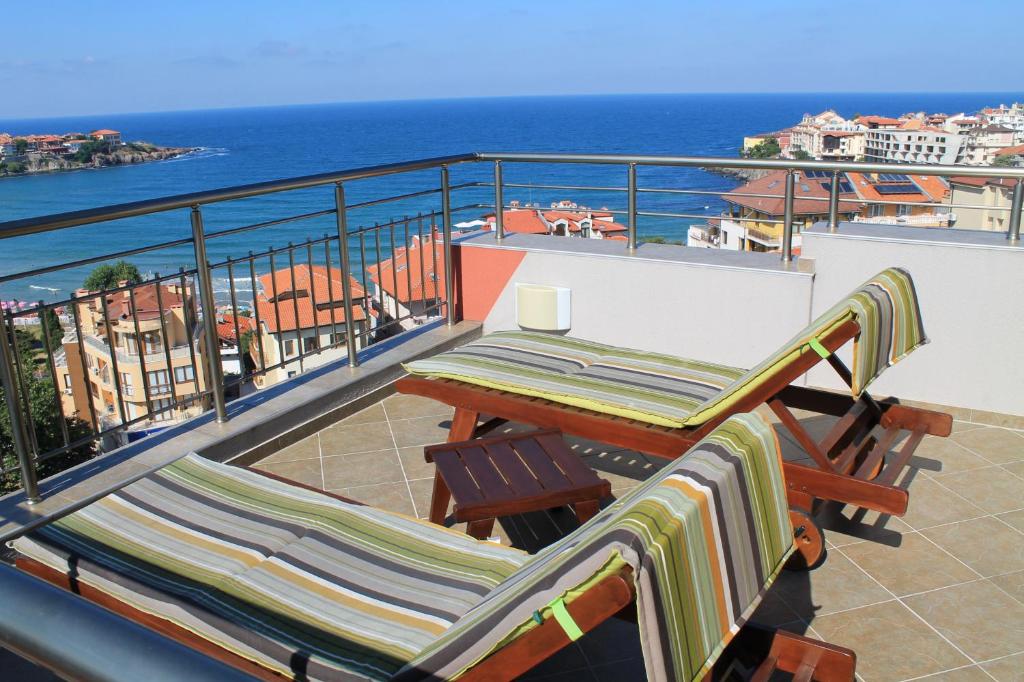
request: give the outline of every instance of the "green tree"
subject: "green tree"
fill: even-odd
[[[16,155],[23,155],[27,152],[28,146],[28,141],[23,138],[16,138],[14,141]]]
[[[16,369],[25,391],[13,399],[24,415],[23,400],[27,398],[32,417],[31,425],[25,419],[26,427],[31,429],[41,455],[64,446],[64,433],[66,429],[69,442],[75,442],[91,434],[91,427],[80,419],[62,416],[59,404],[60,396],[53,384],[48,372],[37,372],[33,358],[33,340],[27,332],[15,329],[15,342],[18,347],[19,362]],[[8,410],[3,408],[0,412],[0,458],[7,473],[0,475],[0,495],[20,488],[20,476]],[[94,445],[90,442],[69,451],[46,459],[38,464],[38,478],[45,478],[90,458],[95,454]],[[11,398],[0,388],[5,406]],[[2,338],[0,342],[10,343],[10,338]]]
[[[678,245],[682,245],[682,242],[677,240],[669,240],[662,236],[652,236],[640,239],[641,243],[661,244]]]
[[[72,157],[73,160],[80,163],[87,163],[92,161],[94,155],[110,153],[112,146],[110,142],[101,140],[92,140],[81,145],[76,153]]]
[[[41,316],[41,325],[40,334],[46,333],[49,338],[51,352],[56,353],[62,348],[62,342],[64,333],[59,318],[53,309],[48,307],[43,309]]]
[[[26,167],[24,163],[13,161],[4,161],[0,163],[0,172],[12,174],[20,174],[26,172]]]
[[[999,155],[993,160],[993,166],[1006,167],[1013,167],[1016,165],[1015,160],[1015,156],[1010,154],[1005,154]]]
[[[137,267],[131,263],[123,260],[119,260],[112,264],[102,264],[96,267],[84,281],[83,286],[91,291],[99,291],[118,287],[119,282],[126,281],[130,284],[137,284],[142,281],[142,277]]]
[[[797,149],[793,151],[793,158],[799,160],[808,160],[812,159],[811,155],[803,149]]]
[[[750,158],[759,159],[772,158],[778,156],[781,152],[781,148],[776,138],[772,137],[768,137],[752,147],[747,154]]]

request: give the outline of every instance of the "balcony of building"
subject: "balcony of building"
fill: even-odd
[[[1024,661],[1024,591],[1024,404],[1022,367],[1007,356],[1024,342],[1021,298],[1013,293],[1024,262],[1024,248],[1004,234],[966,228],[919,228],[890,223],[845,222],[803,230],[800,257],[786,261],[778,254],[647,244],[523,234],[465,233],[446,240],[452,254],[422,276],[450,274],[451,286],[416,326],[407,329],[402,319],[374,317],[359,347],[337,338],[338,358],[308,367],[292,378],[225,403],[222,423],[214,410],[39,482],[40,502],[29,506],[22,491],[0,499],[0,528],[6,538],[57,517],[189,452],[259,470],[384,509],[427,518],[435,468],[424,460],[423,447],[446,440],[452,409],[440,403],[394,392],[404,363],[458,346],[489,332],[517,328],[516,284],[531,284],[571,290],[570,336],[741,367],[751,367],[865,279],[887,266],[900,265],[913,274],[930,343],[884,374],[872,392],[951,413],[956,421],[950,438],[926,437],[897,484],[910,491],[910,508],[901,518],[826,504],[817,515],[828,544],[828,560],[814,571],[784,573],[753,618],[757,622],[804,633],[856,650],[861,679],[1012,679]],[[640,680],[644,673],[636,625],[612,620],[535,669],[534,679]],[[569,436],[569,447],[621,496],[664,466],[666,460]],[[534,551],[569,531],[575,523],[572,513],[555,510],[500,519],[494,533],[500,542]],[[803,377],[805,384],[839,390],[841,383],[819,366]],[[799,412],[803,424],[814,434],[826,434],[835,419]],[[798,461],[808,457],[792,435],[779,428],[785,458]],[[525,424],[507,423],[504,432],[528,430]],[[329,352],[330,347],[309,348],[310,356]],[[380,262],[389,255],[382,252],[363,262]],[[779,426],[773,412],[758,409]]]

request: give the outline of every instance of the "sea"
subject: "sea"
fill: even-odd
[[[736,156],[744,136],[797,124],[803,114],[831,108],[848,117],[858,113],[894,116],[910,111],[955,113],[1022,99],[1024,93],[813,93],[809,94],[713,94],[532,97],[329,104],[148,113],[0,121],[0,131],[13,134],[84,132],[99,128],[119,129],[126,140],[198,148],[194,153],[164,161],[118,167],[0,178],[0,222],[315,173],[474,151],[511,151]],[[0,241],[0,277],[189,237],[191,233],[187,209]],[[208,233],[330,208],[333,204],[332,189],[324,187],[229,202],[203,209]],[[209,239],[209,260],[216,262],[321,237],[335,229],[332,217],[325,216]],[[714,195],[640,195],[639,210],[691,214],[688,219],[641,217],[638,235],[684,242],[688,225],[720,213],[724,204]],[[623,166],[505,164],[506,184],[625,187],[627,174]],[[61,302],[70,296],[94,265],[50,271],[0,283],[0,300]],[[639,168],[639,186],[724,192],[737,185],[736,180],[699,169]],[[548,205],[564,198],[592,208],[626,209],[625,193],[605,190],[555,190],[508,186],[504,199]],[[348,182],[347,199],[351,203],[438,187],[438,171],[428,170],[396,177]],[[439,209],[439,197],[432,195],[350,211],[349,228],[368,226]],[[166,274],[195,266],[191,246],[177,246],[128,257],[145,275]],[[453,166],[452,184],[494,179],[489,164]],[[455,191],[453,207],[493,201],[493,190],[474,188]],[[235,290],[240,302],[252,296],[249,278],[235,275]],[[229,292],[224,268],[217,268],[215,290],[221,301]],[[470,223],[484,212],[469,207],[454,214],[454,222]],[[352,265],[358,278],[363,265],[356,259]]]

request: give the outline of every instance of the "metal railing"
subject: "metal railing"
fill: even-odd
[[[460,212],[494,210],[494,238],[501,242],[507,234],[505,190],[593,192],[626,198],[607,213],[624,217],[626,251],[638,249],[639,220],[709,219],[707,214],[677,208],[683,199],[730,195],[730,189],[699,189],[642,183],[648,169],[739,169],[784,171],[784,191],[742,196],[782,199],[782,218],[722,216],[734,222],[782,225],[780,258],[792,261],[798,175],[817,170],[814,181],[829,185],[827,196],[800,197],[801,201],[818,201],[832,231],[850,211],[841,204],[893,204],[899,201],[854,199],[840,193],[843,172],[1014,178],[1008,239],[1019,241],[1024,169],[729,158],[487,152],[465,154],[334,172],[0,223],[0,240],[125,219],[187,210],[189,236],[0,276],[1,284],[160,251],[187,250],[189,262],[169,275],[154,274],[139,282],[5,312],[0,320],[0,376],[12,428],[9,450],[0,462],[0,474],[9,479],[16,469],[28,500],[39,500],[38,469],[52,460],[91,456],[104,437],[120,438],[136,427],[164,426],[168,418],[212,407],[219,422],[227,420],[227,394],[267,385],[330,361],[341,360],[358,367],[361,349],[432,320],[456,323],[452,251],[453,215]],[[225,203],[317,189],[329,189],[329,197],[301,198],[305,211],[211,230],[207,210]],[[580,164],[622,169],[622,185],[507,181],[508,175],[523,167],[549,166],[575,174]],[[156,334],[160,351],[124,355],[87,330],[113,326],[145,349],[138,313],[140,296],[161,312]],[[306,237],[236,256],[226,254],[217,239],[246,233],[247,245],[270,229],[276,241],[293,225],[307,229]],[[221,356],[222,345],[239,358],[239,373],[225,376]],[[23,332],[35,318],[43,348],[26,346]],[[94,351],[100,351],[110,382],[93,381]],[[386,180],[395,183],[388,191],[370,191],[364,183]],[[467,180],[453,185],[450,172],[456,166],[466,169]],[[66,334],[78,341],[76,350],[53,340]],[[386,220],[364,218],[367,210],[390,212]],[[944,209],[989,207],[931,203]],[[467,194],[467,202],[452,207],[455,194]],[[54,318],[67,320],[64,330],[53,330]],[[406,216],[392,217],[402,207],[415,206]],[[191,330],[190,343],[173,343]],[[367,195],[354,202],[351,189]],[[215,290],[214,281],[226,281],[225,289]]]

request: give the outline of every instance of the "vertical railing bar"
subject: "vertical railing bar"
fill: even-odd
[[[229,258],[227,266],[227,271],[229,282],[229,292],[232,311],[233,325],[235,336],[236,349],[238,354],[239,370],[239,376],[244,378],[244,372],[241,354],[241,336],[240,327],[238,321],[238,307],[233,274],[233,265]]]
[[[425,311],[427,307],[426,298],[426,279],[424,255],[425,244],[423,237],[423,220],[422,213],[417,213],[417,231],[421,286],[421,303]]]
[[[255,259],[252,251],[248,251],[249,259],[249,267],[252,292],[252,305],[255,324],[255,328],[254,335],[257,341],[259,356],[259,365],[261,376],[266,370],[266,363],[264,355],[264,351],[262,335],[262,329],[257,298],[258,293],[257,288],[257,280],[255,274]]]
[[[33,504],[41,500],[38,489],[36,465],[30,453],[26,430],[18,404],[18,393],[19,389],[14,372],[11,349],[16,348],[17,340],[14,325],[8,325],[7,315],[0,316],[0,381],[4,389],[14,448],[19,465],[22,484],[28,504]]]
[[[183,268],[179,268],[179,285],[183,299],[183,317],[185,324],[190,363],[193,370],[193,380],[194,388],[192,404],[201,404],[201,394],[198,378],[199,374],[199,364],[196,358],[195,344],[193,342],[193,334],[195,326],[198,325],[198,313],[196,309],[196,297],[195,287],[188,288]],[[187,297],[187,301],[185,300],[187,290],[192,292]],[[173,381],[170,386],[174,387]]]
[[[292,242],[288,242],[288,250],[289,266],[291,286],[291,297],[293,304],[293,310],[295,322],[295,332],[297,340],[297,347],[300,373],[304,373],[304,348],[302,332],[299,315],[297,291],[297,285],[295,276],[294,247]]]
[[[784,211],[783,234],[782,253],[781,257],[782,261],[788,263],[792,261],[792,246],[794,211],[795,175],[794,169],[788,169],[786,173],[784,203]]]
[[[1024,208],[1024,179],[1018,179],[1013,191],[1011,205],[1007,238],[1012,243],[1019,243],[1020,237],[1022,214],[1022,208]]]
[[[33,456],[38,456],[40,452],[36,431],[35,421],[31,410],[28,381],[23,372],[21,353],[17,343],[17,329],[13,315],[9,310],[7,314],[12,337],[14,341],[13,350],[15,378],[28,422],[26,426],[29,447]]]
[[[320,342],[319,313],[315,288],[316,280],[313,266],[312,243],[307,236],[306,244],[307,266],[310,285],[310,299],[312,310],[315,340],[315,354],[319,355],[322,351]],[[329,281],[330,275],[329,270],[327,274]]]
[[[106,293],[101,296],[102,304],[102,312],[108,343],[108,347],[110,354],[111,366],[118,410],[122,425],[128,421],[126,417],[118,364],[117,359],[117,349],[116,338],[109,317],[109,311]]]
[[[79,350],[79,358],[83,375],[84,386],[87,394],[86,396],[90,414],[92,428],[94,433],[98,433],[100,429],[98,419],[95,411],[94,398],[91,389],[92,383],[89,377],[89,369],[84,348],[85,343],[82,332],[77,299],[75,299],[70,306]]]
[[[287,376],[287,367],[288,361],[285,353],[284,336],[281,322],[280,307],[277,284],[277,274],[275,262],[275,256],[272,247],[268,247],[269,257],[270,273],[276,325],[280,358],[279,364]]]
[[[391,250],[391,264],[393,289],[394,293],[393,297],[395,308],[395,319],[397,329],[402,330],[401,320],[404,319],[400,314],[399,310],[400,306],[399,297],[398,277],[397,273],[398,263],[395,238],[395,223],[391,220],[389,228],[389,238]]]
[[[176,383],[173,368],[170,337],[167,328],[162,297],[162,283],[158,273],[154,285],[158,317],[160,321],[161,339],[165,361],[167,377],[171,395],[172,404],[178,406]],[[191,331],[188,327],[185,296],[185,290],[182,285],[181,291],[183,310],[183,316],[186,320],[185,324],[189,347],[192,347]],[[193,355],[192,360],[193,373],[197,374],[198,369],[195,364]],[[158,411],[151,409],[150,413],[155,422]],[[198,390],[198,379],[195,383]],[[184,275],[182,274],[182,282],[184,282]]]
[[[838,231],[839,215],[839,196],[840,174],[838,171],[834,171],[831,177],[829,193],[829,209],[828,228],[830,232],[834,232]]]
[[[434,293],[434,301],[433,306],[440,309],[440,289],[438,275],[438,263],[435,234],[438,234],[433,214],[431,215],[430,222],[430,242],[432,265],[432,281]]]
[[[453,264],[452,255],[452,227],[450,197],[450,177],[448,165],[443,163],[441,167],[442,220],[445,268],[445,291],[447,324],[451,327],[455,322]]]
[[[494,179],[495,201],[495,240],[501,242],[504,238],[504,234],[503,211],[504,207],[503,192],[503,172],[501,159],[494,162]]]
[[[383,282],[384,276],[381,263],[380,232],[380,228],[379,223],[375,223],[374,235],[375,239],[375,254],[377,267],[378,283],[378,296],[382,319],[387,313],[384,297],[384,291]],[[388,323],[382,328],[390,328],[392,324]]]
[[[138,312],[135,295],[135,289],[133,286],[129,291],[129,302],[132,313],[136,343],[136,347],[139,353],[140,366],[145,400],[148,414],[153,414],[152,403],[151,405],[147,368],[145,358],[146,352],[144,340],[140,330],[138,318]],[[159,287],[159,280],[154,286]]]
[[[211,279],[211,272],[207,259],[202,214],[198,205],[193,205],[191,213],[191,220],[193,236],[193,244],[196,258],[197,274],[200,291],[200,304],[202,308],[209,372],[210,387],[212,392],[217,421],[223,423],[228,420],[225,402],[223,375],[219,352],[219,341],[217,337],[216,306]]]
[[[358,365],[357,331],[351,283],[351,275],[350,248],[347,224],[347,208],[343,184],[339,181],[335,186],[335,203],[336,221],[339,243],[339,252],[343,301],[345,320],[345,330],[346,348],[350,370]],[[363,261],[364,276],[365,278],[365,261]],[[369,311],[364,311],[367,316]]]
[[[633,162],[628,164],[627,181],[627,247],[629,251],[635,251],[637,247],[637,164]]]
[[[363,287],[363,303],[367,317],[367,335],[369,339],[369,343],[364,343],[364,346],[368,345],[374,341],[370,332],[373,326],[372,313],[372,298],[368,284],[368,271],[366,261],[366,256],[365,233],[360,231],[358,236],[359,238],[361,270],[361,279]]]
[[[403,245],[405,258],[407,287],[407,298],[409,317],[414,318],[413,308],[412,279],[411,272],[412,260],[410,252],[410,241],[409,226],[410,218],[405,215],[403,224],[404,228],[404,243]]]
[[[63,390],[58,384],[56,368],[52,346],[49,336],[49,326],[46,320],[46,316],[43,312],[46,308],[44,300],[38,301],[39,316],[47,363],[54,391],[54,397],[59,417],[63,446],[67,447],[70,442],[70,436],[68,431],[66,418],[61,397]]]
[[[329,346],[333,348],[337,334],[336,308],[333,287],[333,281],[331,257],[330,240],[329,236],[325,232],[324,237],[324,244],[325,264],[327,275],[327,280],[331,326],[331,333]]]

